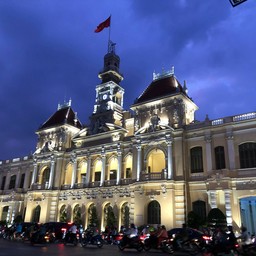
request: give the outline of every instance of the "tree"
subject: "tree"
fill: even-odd
[[[197,229],[201,226],[205,224],[205,221],[201,218],[200,217],[200,216],[193,211],[190,211],[188,214],[188,227],[194,228]]]
[[[226,226],[227,224],[226,217],[221,210],[217,208],[213,208],[213,210],[212,208],[208,214],[208,225],[213,226],[217,226],[221,227],[222,226]]]
[[[99,222],[97,212],[96,206],[95,205],[91,205],[89,209],[89,225],[96,224],[97,228],[99,226]]]
[[[116,222],[116,218],[114,214],[113,209],[111,206],[108,206],[107,209],[107,216],[106,223],[108,227],[112,227],[116,226],[117,220]]]

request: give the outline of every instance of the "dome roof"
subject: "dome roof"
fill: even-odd
[[[140,96],[136,99],[135,104],[144,102],[161,98],[175,94],[180,93],[187,95],[186,92],[186,88],[183,88],[179,82],[174,75],[169,75],[171,76],[167,76],[157,79],[153,80],[151,83]]]

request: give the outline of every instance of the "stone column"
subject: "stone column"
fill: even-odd
[[[18,170],[16,178],[15,187],[15,188],[19,188],[20,178],[21,174],[20,176],[21,172],[21,170]]]
[[[227,224],[228,226],[232,226],[232,218],[231,203],[231,191],[229,190],[225,190],[225,202],[226,216]]]
[[[34,167],[33,170],[33,174],[31,182],[31,186],[37,182],[37,176],[38,168],[37,159],[34,159],[33,166]]]
[[[168,155],[167,158],[167,179],[172,179],[173,177],[173,166],[172,149],[172,139],[170,135],[166,135],[167,151]]]
[[[118,168],[117,173],[116,184],[117,186],[120,182],[121,177],[122,165],[122,152],[120,146],[120,144],[118,144],[117,154],[118,156]]]
[[[205,135],[206,149],[206,158],[207,168],[207,172],[210,172],[212,169],[212,156],[211,143],[212,139],[211,136],[207,135],[206,137]]]
[[[50,175],[49,180],[48,189],[52,189],[53,187],[55,168],[54,169],[55,165],[55,160],[53,155],[51,156],[51,160]]]
[[[10,179],[10,170],[8,170],[6,176],[6,178],[4,186],[4,190],[8,190],[9,189]]]
[[[102,186],[104,184],[105,178],[106,160],[106,156],[104,147],[103,146],[101,154],[102,158],[102,169],[101,173],[100,186]]]
[[[91,158],[88,154],[87,160],[87,164],[86,179],[86,186],[88,186],[90,182],[91,170]]]
[[[141,159],[142,151],[141,153],[142,147],[140,143],[140,141],[136,142],[139,144],[136,145],[137,151],[137,167],[136,180],[138,181],[140,180],[141,166]]]
[[[217,208],[217,198],[216,191],[209,191],[208,197],[209,195],[209,201],[211,209],[216,208]]]
[[[231,132],[226,135],[226,136],[228,152],[229,165],[229,169],[232,170],[236,169],[235,168],[235,159],[234,144],[233,140],[234,138],[232,133]]]
[[[77,163],[76,154],[74,154],[76,153],[72,154],[72,158],[71,160],[73,164],[72,177],[71,184],[71,188],[74,188],[76,182],[77,174]]]

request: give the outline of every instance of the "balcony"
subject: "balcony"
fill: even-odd
[[[139,180],[143,181],[158,180],[162,180],[167,179],[167,174],[164,170],[161,172],[157,172],[145,173],[141,173],[141,179]]]
[[[108,180],[104,181],[104,186],[115,186],[117,181],[115,180],[117,179],[112,179],[114,180]]]
[[[67,190],[71,188],[71,185],[69,184],[65,184],[61,185],[61,187],[62,190]]]
[[[48,185],[48,183],[46,184],[42,184],[34,183],[36,184],[32,184],[31,189],[32,190],[43,190],[47,189]]]

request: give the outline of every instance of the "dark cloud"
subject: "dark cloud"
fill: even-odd
[[[57,109],[57,105],[71,98],[74,111],[78,112],[79,119],[84,123],[88,123],[88,117],[92,113],[96,86],[100,81],[97,76],[99,71],[103,68],[103,58],[106,53],[109,34],[108,28],[97,35],[93,32],[97,25],[112,14],[110,38],[117,43],[116,51],[121,59],[121,71],[125,78],[121,85],[125,88],[125,108],[127,109],[151,82],[153,70],[160,73],[163,67],[166,71],[175,65],[175,73],[181,84],[186,79],[190,95],[200,108],[195,118],[203,120],[207,113],[211,119],[255,111],[254,99],[256,74],[253,69],[256,65],[255,51],[256,37],[254,25],[256,21],[255,13],[256,1],[249,0],[234,9],[228,0],[219,1],[213,0],[163,0],[159,1],[151,0],[103,0],[97,3],[93,0],[78,0],[74,1],[64,0],[10,0],[0,2],[0,106],[1,142],[0,159],[8,159],[25,155],[35,150],[36,140],[35,132]]]

